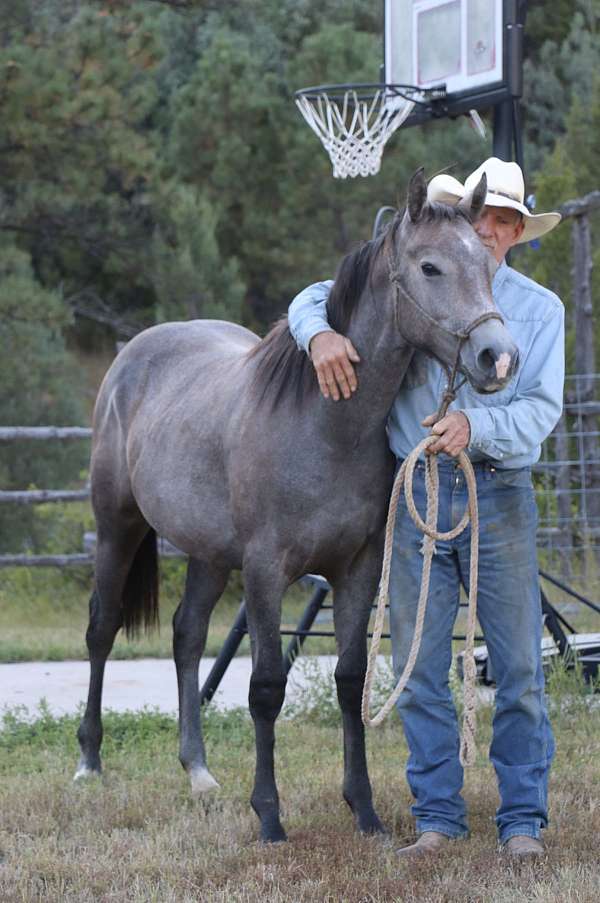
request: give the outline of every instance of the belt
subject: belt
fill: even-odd
[[[495,463],[489,460],[471,461],[474,472],[484,472],[493,473],[498,469]],[[438,469],[441,471],[453,471],[460,468],[457,461],[447,456],[442,457],[438,456]],[[416,465],[417,470],[425,470],[425,461],[419,460]],[[398,468],[403,463],[403,459],[398,459]]]

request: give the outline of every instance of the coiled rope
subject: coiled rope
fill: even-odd
[[[429,589],[431,565],[436,541],[455,539],[471,522],[470,578],[465,649],[464,653],[463,728],[460,749],[460,760],[463,767],[474,764],[476,753],[475,737],[476,727],[476,696],[475,692],[476,668],[474,653],[477,595],[479,528],[475,473],[470,460],[464,451],[460,452],[457,460],[464,473],[468,490],[468,502],[460,522],[449,532],[437,532],[439,493],[439,479],[436,455],[426,455],[425,479],[427,494],[426,523],[422,520],[414,504],[413,493],[414,470],[420,455],[429,445],[438,440],[438,436],[429,436],[422,440],[404,461],[397,474],[391,494],[385,536],[383,564],[372,640],[369,653],[362,699],[362,719],[365,726],[378,727],[390,712],[410,679],[420,648]],[[405,667],[393,692],[377,714],[372,716],[370,710],[372,687],[385,616],[385,609],[389,599],[389,581],[394,529],[399,498],[404,484],[408,510],[416,526],[424,533],[423,552],[424,559],[421,586],[417,609],[415,628],[411,647]]]

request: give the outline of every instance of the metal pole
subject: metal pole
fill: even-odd
[[[513,135],[513,101],[510,99],[494,106],[493,129],[493,156],[508,162],[512,160]]]
[[[552,636],[557,646],[559,653],[563,658],[567,658],[570,651],[570,648],[567,637],[557,617],[558,613],[549,602],[545,593],[542,589],[540,592],[541,598],[542,611],[546,627]]]
[[[504,0],[504,59],[505,77],[510,97],[494,107],[493,134],[493,155],[505,161],[511,161],[515,158],[522,168],[522,149],[518,103],[523,91],[523,37],[527,6],[522,0]],[[517,155],[513,158],[513,144]]]
[[[210,701],[218,688],[219,684],[247,631],[247,621],[245,603],[242,599],[237,617],[200,692],[200,706]]]
[[[298,624],[296,629],[299,633],[302,631],[309,632],[318,613],[329,591],[327,587],[318,587],[313,594]],[[301,649],[306,636],[303,634],[293,636],[287,647],[284,657],[284,665],[286,674],[289,672],[295,660]]]

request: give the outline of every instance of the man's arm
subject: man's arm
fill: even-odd
[[[314,284],[303,290],[292,302],[288,311],[288,322],[290,330],[299,347],[308,353],[315,368],[321,392],[325,398],[331,397],[335,401],[339,400],[341,394],[347,400],[357,388],[357,380],[355,370],[352,364],[360,361],[359,356],[350,340],[334,331],[328,324],[326,304],[333,281],[329,280],[324,282]]]
[[[291,303],[288,310],[288,323],[290,331],[298,346],[308,354],[310,353],[310,343],[313,337],[319,333],[326,331],[334,332],[327,322],[327,315],[326,302],[333,284],[333,280],[326,280],[309,286],[297,295]]]
[[[522,367],[515,396],[507,406],[481,406],[462,410],[470,425],[470,447],[481,451],[488,456],[501,460],[506,457],[526,454],[545,440],[558,421],[562,410],[564,379],[564,310],[561,306],[543,325]]]

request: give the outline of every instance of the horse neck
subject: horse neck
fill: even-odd
[[[357,366],[358,389],[348,402],[342,399],[333,405],[328,401],[322,402],[323,422],[326,430],[342,444],[347,443],[350,435],[355,443],[359,435],[364,436],[384,429],[390,409],[399,390],[414,351],[401,336],[396,325],[394,312],[396,301],[389,281],[386,277],[380,285],[372,288],[368,285],[358,303],[346,334],[360,354],[361,361]]]

